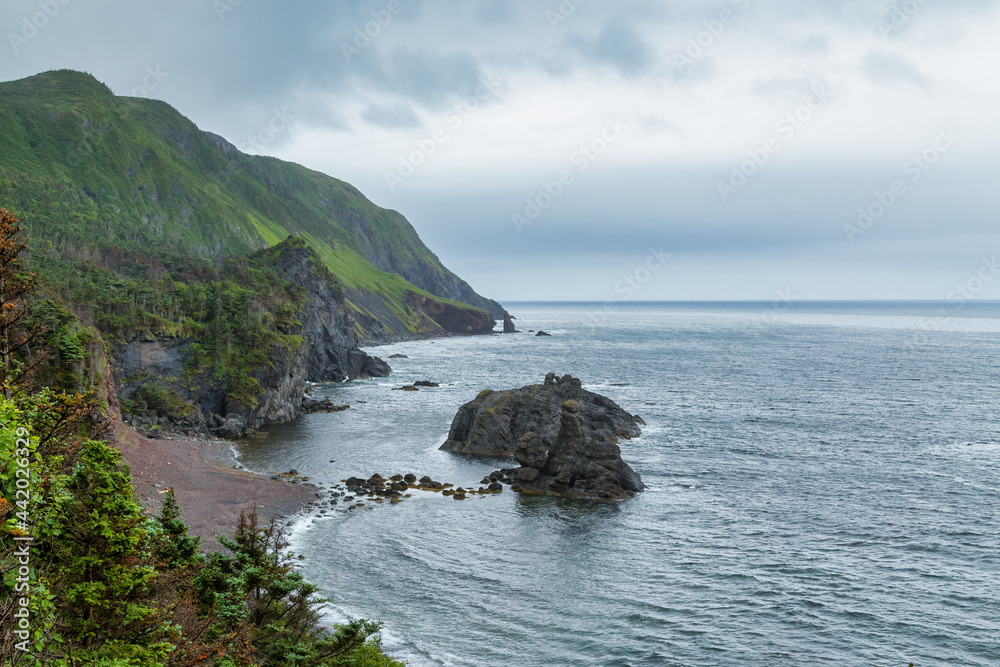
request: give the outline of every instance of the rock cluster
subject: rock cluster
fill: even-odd
[[[351,405],[335,405],[328,396],[318,400],[307,394],[302,401],[302,413],[309,413],[320,412],[331,413],[344,411],[350,409]]]
[[[573,400],[580,404],[580,419],[587,431],[601,434],[612,439],[637,437],[641,433],[639,425],[643,423],[639,417],[629,414],[610,399],[583,389],[580,380],[567,375],[560,378],[550,372],[542,385],[531,385],[517,389],[498,391],[484,390],[473,400],[461,406],[452,422],[447,441],[439,448],[444,451],[495,456],[513,456],[521,438],[528,432],[536,433],[545,443],[553,443],[559,430],[561,407],[566,400]]]
[[[394,503],[411,496],[405,492],[412,490],[438,492],[445,496],[449,496],[457,500],[465,499],[470,495],[485,495],[503,492],[503,488],[500,482],[488,477],[482,481],[488,486],[480,486],[479,489],[456,487],[452,484],[439,482],[428,476],[418,478],[412,473],[404,475],[396,474],[387,479],[376,473],[367,479],[352,477],[342,481],[351,496],[344,499],[348,501],[367,496],[377,499],[389,499]]]
[[[577,498],[610,499],[629,498],[645,488],[639,476],[621,457],[621,450],[612,438],[604,433],[592,431],[586,426],[579,401],[567,400],[561,406],[560,424],[557,436],[551,443],[535,432],[528,432],[519,440],[514,456],[521,466],[516,472],[516,481],[511,490],[522,493]]]
[[[412,384],[394,388],[392,390],[407,391],[419,391],[419,388],[431,388],[440,387],[439,383],[428,381],[417,381]]]

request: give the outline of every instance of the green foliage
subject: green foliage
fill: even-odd
[[[265,526],[259,526],[257,514],[242,515],[232,540],[220,535],[220,541],[232,554],[215,553],[209,557],[208,563],[195,580],[194,587],[204,611],[212,611],[219,620],[210,632],[216,637],[236,638],[247,625],[252,628],[249,636],[261,665],[295,665],[300,667],[341,666],[401,667],[402,663],[382,655],[378,635],[381,624],[361,619],[338,626],[329,634],[319,627],[318,607],[326,601],[315,596],[317,588],[306,582],[291,564],[291,556],[282,550],[287,546],[282,530],[273,520]]]
[[[319,626],[317,589],[293,569],[282,532],[274,522],[259,527],[256,514],[242,517],[232,539],[219,538],[231,553],[215,553],[206,559],[198,553],[199,539],[189,536],[172,491],[167,494],[158,517],[147,519],[132,491],[129,471],[117,452],[101,441],[83,440],[78,448],[49,444],[47,456],[42,456],[38,428],[49,429],[51,424],[31,421],[63,399],[70,402],[63,412],[74,412],[73,397],[49,393],[45,398],[18,397],[30,410],[19,409],[15,402],[0,398],[0,562],[0,625],[11,628],[19,566],[9,536],[26,534],[19,524],[15,468],[31,468],[27,529],[34,535],[30,565],[30,655],[14,650],[10,633],[0,635],[0,664],[36,667],[163,667],[205,665],[248,667],[253,665],[309,667],[400,667],[404,664],[383,654],[378,635],[380,624],[361,619],[326,630]]]
[[[430,296],[394,273],[378,270],[365,258],[379,256],[404,275],[437,275],[445,282],[461,283],[422,242],[411,225],[399,213],[376,206],[351,185],[295,164],[241,153],[216,136],[203,132],[167,104],[154,100],[115,97],[90,75],[59,70],[0,85],[0,197],[15,214],[24,218],[37,245],[62,254],[86,257],[116,249],[134,253],[195,256],[205,259],[243,255],[295,234],[305,239],[346,287],[374,295],[410,328],[419,326],[419,316],[407,302],[406,290]]]
[[[220,382],[235,400],[251,408],[256,406],[262,390],[255,375],[273,368],[276,355],[297,351],[303,342],[298,314],[307,297],[302,288],[281,279],[268,256],[212,262],[196,257],[180,256],[155,257],[118,250],[107,255],[95,256],[85,266],[71,257],[53,254],[48,260],[44,286],[66,302],[88,304],[88,313],[106,340],[121,345],[136,339],[151,340],[158,336],[190,338],[185,377],[177,380],[180,387],[206,382]],[[195,410],[175,388],[153,381],[151,377],[131,393],[120,397],[127,412],[142,403],[162,416],[185,417]],[[46,321],[57,321],[51,314]]]
[[[53,351],[59,355],[55,362],[60,365],[83,360],[86,353],[86,347],[93,339],[93,334],[80,324],[76,317],[66,307],[51,299],[42,299],[34,305],[33,316],[45,329],[48,335],[47,340]]]
[[[136,392],[134,400],[145,404],[149,410],[153,410],[160,416],[184,417],[193,413],[195,409],[193,405],[183,400],[176,390],[151,382],[143,384]]]
[[[146,559],[147,534],[146,519],[141,505],[134,497],[127,465],[122,462],[118,453],[102,442],[90,441],[84,443],[78,462],[53,495],[49,510],[55,519],[39,532],[38,538],[47,548],[49,558],[59,568],[60,612],[74,638],[87,647],[99,639],[105,640],[145,634],[144,624],[156,613],[141,602],[143,594],[156,575],[153,568],[139,564]]]
[[[170,488],[164,498],[160,514],[156,517],[151,536],[152,540],[152,550],[154,555],[162,565],[168,568],[176,568],[201,562],[200,548],[201,538],[188,535],[188,526],[181,520],[181,511],[176,502],[174,490]]]

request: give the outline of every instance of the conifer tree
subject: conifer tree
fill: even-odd
[[[163,502],[160,514],[155,518],[159,528],[159,532],[154,538],[153,552],[157,559],[169,568],[174,568],[195,563],[201,559],[199,549],[202,538],[189,535],[187,525],[181,520],[181,511],[176,502],[174,491],[171,487],[167,492]]]
[[[21,256],[27,248],[27,242],[19,237],[23,230],[18,219],[14,217],[5,209],[0,209],[0,362],[0,384],[3,388],[5,398],[10,399],[12,394],[13,368],[14,355],[26,349],[41,334],[39,329],[28,326],[31,310],[25,298],[35,288],[35,274],[21,271]]]

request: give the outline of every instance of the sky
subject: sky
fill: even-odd
[[[195,122],[247,151],[291,160],[350,182],[377,204],[402,212],[444,263],[486,296],[503,300],[663,300],[1000,299],[1000,150],[1000,0],[479,0],[269,1],[261,0],[6,0],[0,7],[0,80],[10,80],[65,67],[90,72],[118,94],[163,99]]]

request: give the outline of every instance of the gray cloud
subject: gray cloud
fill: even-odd
[[[806,55],[818,54],[822,55],[830,52],[830,45],[828,37],[822,34],[814,33],[795,44],[791,47],[792,52]]]
[[[362,118],[373,125],[389,129],[412,128],[420,125],[420,120],[412,108],[403,104],[386,105],[370,104],[362,113]]]
[[[379,86],[385,91],[407,97],[430,108],[444,108],[450,100],[471,95],[479,84],[482,72],[476,59],[467,53],[442,53],[430,48],[415,49],[407,47],[397,47],[383,60],[381,72],[376,75]]]
[[[812,79],[804,77],[783,77],[782,76],[756,80],[750,89],[753,94],[764,97],[780,99],[786,101],[798,102],[810,95],[813,89],[826,82],[820,79]]]
[[[164,99],[201,126],[242,145],[286,106],[296,122],[265,148],[356,183],[372,200],[401,210],[450,266],[491,296],[505,297],[509,284],[531,295],[553,261],[565,269],[567,282],[588,274],[596,257],[626,258],[662,241],[684,256],[731,264],[734,258],[766,264],[777,273],[807,255],[831,274],[814,276],[817,285],[877,275],[881,263],[903,262],[911,249],[920,262],[908,271],[940,271],[944,261],[932,249],[949,247],[948,262],[978,256],[983,246],[997,248],[995,176],[988,158],[998,147],[987,112],[996,103],[991,90],[972,90],[963,77],[994,56],[964,51],[962,41],[937,38],[995,26],[998,0],[965,0],[926,4],[888,39],[877,26],[891,14],[892,0],[755,1],[697,59],[680,68],[669,57],[734,2],[638,0],[584,4],[554,27],[544,13],[559,6],[558,0],[402,0],[403,9],[348,60],[342,50],[389,0],[241,2],[219,16],[211,0],[171,0],[170,4],[96,0],[70,2],[15,53],[8,40],[38,8],[38,0],[7,0],[0,5],[0,78],[8,80],[62,67],[89,71],[120,94],[131,94],[152,66],[170,74],[143,96]],[[509,217],[565,164],[575,137],[587,140],[610,105],[612,88],[638,129],[616,145],[521,236],[513,229]],[[847,247],[841,226],[900,174],[899,164],[928,141],[942,122],[954,122],[974,138],[946,156],[865,236],[860,250]],[[430,163],[398,192],[388,193],[382,174],[429,132],[419,120],[433,117],[474,92],[483,73],[505,79],[504,96],[449,130],[447,142]],[[788,141],[727,205],[720,202],[715,183],[774,131],[772,122],[823,80],[844,94]],[[282,154],[302,135],[352,149]],[[927,105],[893,108],[899,86],[925,91]],[[955,77],[922,71],[940,55]],[[867,81],[887,88],[876,96],[851,96]],[[746,284],[773,290],[763,273],[743,276]]]
[[[877,49],[871,49],[865,55],[861,65],[861,71],[868,80],[878,85],[909,84],[928,92],[933,89],[933,82],[930,77],[920,71],[913,61],[900,54]]]
[[[604,24],[596,36],[589,37],[578,34],[571,35],[566,42],[580,54],[593,62],[612,66],[625,76],[634,76],[646,70],[651,61],[650,50],[641,36],[634,27],[620,19],[613,19]]]

